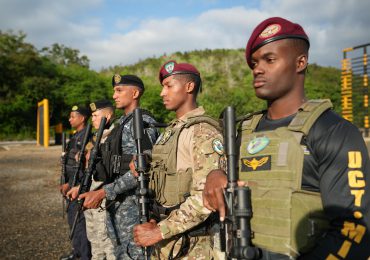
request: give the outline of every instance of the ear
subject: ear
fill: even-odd
[[[113,114],[107,113],[105,116],[107,120],[107,122],[111,119],[112,115]]]
[[[133,88],[132,91],[132,95],[133,99],[138,99],[140,97],[140,93],[138,89],[137,88]]]
[[[297,65],[296,69],[297,73],[301,73],[301,72],[305,71],[308,65],[308,56],[306,54],[302,54],[297,57]]]
[[[190,81],[186,83],[186,92],[188,93],[192,93],[194,91],[195,87],[195,83],[191,81]]]

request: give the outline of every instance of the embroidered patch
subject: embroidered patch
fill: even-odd
[[[76,105],[72,107],[72,111],[74,111],[78,110],[78,105],[77,107]]]
[[[306,147],[308,146],[303,145],[302,148],[305,156],[306,155],[310,155],[310,152],[308,148]]]
[[[159,140],[159,144],[163,144],[167,142],[167,140],[171,137],[172,133],[172,130],[170,129],[168,130],[166,130],[163,135],[160,141]]]
[[[96,111],[96,107],[95,103],[91,103],[90,105],[91,111],[94,111],[92,112]]]
[[[261,38],[268,38],[276,34],[281,30],[281,26],[278,24],[274,24],[267,26],[261,33],[259,36]]]
[[[117,85],[121,80],[121,76],[119,74],[115,74],[114,77],[114,81]]]
[[[171,61],[172,62],[168,62],[164,67],[167,72],[170,73],[173,71],[175,63]]]
[[[217,154],[222,155],[224,154],[224,150],[222,142],[218,139],[217,138],[212,141],[212,145],[213,149]]]
[[[268,156],[261,156],[253,157],[241,158],[241,171],[244,172],[250,172],[267,170],[271,170],[271,157],[270,155]]]
[[[268,137],[262,136],[264,137],[258,137],[251,140],[247,146],[247,150],[249,154],[255,154],[261,151],[269,144],[270,140]]]

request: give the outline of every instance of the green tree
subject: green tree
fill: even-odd
[[[55,43],[50,47],[45,47],[41,49],[40,54],[46,57],[57,64],[66,65],[64,66],[73,65],[77,65],[88,68],[89,66],[89,60],[87,56],[85,55],[80,56],[80,51],[76,49],[70,48],[63,45],[57,44],[59,43]]]

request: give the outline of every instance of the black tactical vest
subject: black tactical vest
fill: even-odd
[[[134,114],[129,114],[121,124],[117,124],[112,130],[105,141],[101,146],[102,165],[97,166],[100,172],[103,168],[106,173],[108,183],[112,182],[119,176],[125,173],[130,170],[129,165],[134,155],[130,154],[122,154],[122,132],[124,127],[132,118]],[[152,145],[147,135],[144,135],[143,146],[143,150],[151,149]],[[144,128],[149,127],[148,123],[144,121],[143,124]],[[144,114],[149,115],[152,117],[148,111],[142,110]]]
[[[85,128],[78,132],[73,135],[70,139],[67,145],[66,154],[66,175],[69,185],[71,185],[73,180],[73,177],[77,168],[77,163],[75,158],[76,154],[80,151],[85,133],[86,131],[86,126]],[[80,172],[79,175],[81,174]],[[78,177],[77,180],[78,182]]]

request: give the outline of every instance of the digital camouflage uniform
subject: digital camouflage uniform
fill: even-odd
[[[135,194],[138,183],[136,178],[129,170],[126,173],[122,174],[111,183],[104,185],[103,188],[106,193],[106,198],[111,201],[115,200],[112,204],[108,204],[107,213],[107,222],[108,234],[115,246],[115,254],[118,259],[143,259],[143,256],[141,247],[136,246],[133,240],[133,226],[139,223],[139,208],[137,198]],[[133,133],[133,122],[132,117],[126,122],[125,118],[131,116],[131,113],[120,118],[120,124],[125,123],[122,132],[122,154],[136,154],[137,152],[136,145]],[[143,131],[150,137],[150,140],[153,144],[158,136],[156,128],[148,128]],[[143,114],[143,122],[153,123],[156,121],[147,114]]]
[[[100,208],[95,209],[89,209],[84,211],[85,218],[86,222],[86,231],[89,242],[90,241],[91,245],[92,259],[100,259],[113,260],[115,259],[114,252],[114,248],[113,244],[111,240],[108,236],[106,223],[107,215],[105,211]],[[108,135],[114,126],[113,124],[109,129],[105,129],[100,143],[104,143]],[[104,182],[100,181],[95,181],[93,178],[90,191],[94,190],[100,186]],[[105,205],[105,198],[100,205]]]
[[[168,259],[172,247],[174,257],[180,249],[181,239],[176,242],[178,236],[205,221],[212,212],[204,207],[202,197],[202,193],[206,179],[207,174],[214,169],[219,169],[223,164],[223,149],[216,149],[213,142],[217,139],[220,145],[223,137],[218,130],[213,126],[207,123],[201,122],[184,129],[180,132],[177,151],[177,164],[176,168],[178,173],[192,174],[187,197],[178,209],[173,210],[168,217],[158,223],[164,240],[156,244],[154,252],[156,259]],[[186,255],[183,259],[211,259],[214,255],[214,236],[204,235],[194,237],[190,237],[190,248]],[[199,116],[205,113],[204,108],[200,107],[187,113],[179,119],[174,120],[157,142],[153,149],[153,154],[152,171],[153,169],[156,147],[158,148],[160,144],[168,141],[173,135],[168,136],[165,132],[170,132],[172,128],[177,128],[186,123],[189,117]],[[153,179],[158,178],[152,174],[151,186],[153,189]],[[156,194],[157,198],[162,195]]]

